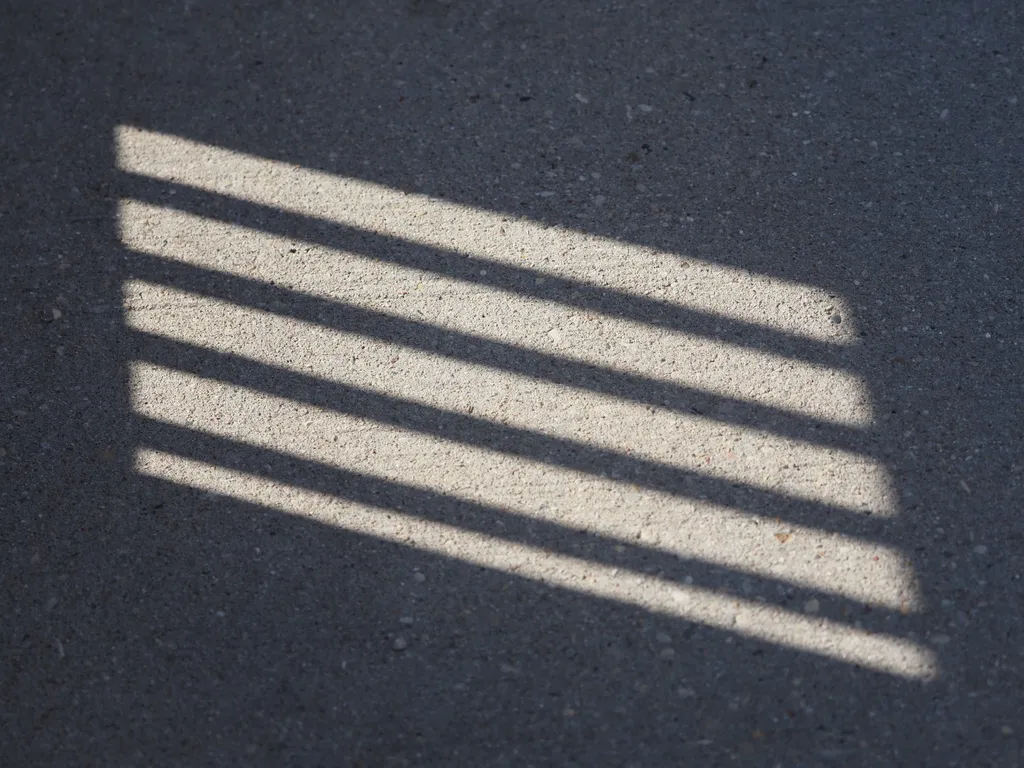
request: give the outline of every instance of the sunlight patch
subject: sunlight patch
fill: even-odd
[[[608,291],[657,296],[667,303],[717,317],[749,322],[797,336],[835,344],[851,344],[857,339],[850,309],[842,299],[824,289],[607,238],[546,225],[356,179],[339,176],[135,127],[119,126],[116,136],[118,168],[128,172],[433,248],[456,252],[494,263],[529,267],[550,277],[565,278]],[[847,318],[841,327],[832,323],[835,314]]]
[[[933,653],[911,641],[864,631],[856,627],[688,585],[667,582],[655,576],[626,572],[612,567],[535,548],[437,522],[424,521],[412,515],[342,501],[332,495],[317,493],[254,475],[143,448],[136,456],[136,470],[141,474],[243,502],[258,504],[289,514],[312,518],[342,529],[567,590],[638,607],[656,613],[701,624],[784,647],[909,679],[930,680],[938,674]]]
[[[118,165],[127,189],[118,209],[119,236],[134,262],[123,290],[138,471],[147,476],[292,514],[411,548],[908,679],[937,677],[937,659],[902,631],[900,617],[925,610],[911,560],[884,542],[899,505],[892,477],[872,437],[875,421],[868,384],[856,371],[857,330],[848,301],[821,288],[283,163],[124,125],[116,131]],[[857,619],[876,610],[872,632]]]
[[[490,447],[438,436],[359,415],[345,414],[343,403],[333,410],[259,392],[260,381],[252,381],[249,389],[138,361],[133,365],[131,381],[135,413],[147,419],[222,438],[244,450],[248,446],[304,460],[329,477],[335,468],[426,490],[441,499],[462,500],[553,524],[557,529],[587,530],[618,542],[747,573],[826,592],[859,603],[903,611],[918,610],[913,571],[899,553],[867,539],[828,530],[837,521],[821,519],[816,526],[782,520],[790,503],[785,495],[776,494],[773,508],[761,511],[742,508],[740,495],[731,506],[724,500],[715,504],[679,493],[638,488],[631,480],[571,467],[565,460],[504,453],[500,423],[482,424],[481,429],[494,429],[498,437]],[[724,495],[735,492],[734,483],[721,485]]]

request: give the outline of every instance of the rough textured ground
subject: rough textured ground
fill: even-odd
[[[1024,765],[1024,362],[1023,109],[1024,25],[1013,2],[966,3],[500,2],[309,3],[8,3],[0,15],[0,246],[4,262],[0,295],[0,749],[3,765]]]

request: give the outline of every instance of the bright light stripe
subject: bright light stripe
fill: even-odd
[[[497,263],[514,264],[600,288],[653,296],[677,306],[724,318],[754,323],[785,333],[835,344],[850,344],[856,339],[849,306],[826,290],[687,257],[688,268],[683,272],[679,255],[566,229],[545,226],[538,223],[391,188],[355,178],[342,177],[131,126],[119,126],[116,133],[117,161],[120,170],[155,179],[174,183],[435,248],[451,250]],[[848,318],[840,329],[831,324],[829,307]]]
[[[323,409],[301,407],[290,401],[138,361],[132,367],[131,384],[135,413],[148,418],[331,467],[388,480],[574,529],[585,529],[632,546],[641,534],[646,548],[800,586],[847,600],[895,610],[917,610],[917,591],[913,571],[900,554],[877,543],[798,525],[780,525],[771,517],[649,491],[640,492],[625,483],[490,450],[451,442]],[[791,536],[784,546],[773,535],[782,530]]]
[[[404,402],[439,408],[445,413],[467,415],[494,430],[516,429],[665,466],[843,510],[888,517],[896,510],[885,466],[861,456],[727,424],[711,423],[701,417],[654,409],[595,393],[574,392],[569,403],[564,388],[506,373],[499,375],[479,365],[453,365],[423,352],[406,351],[397,359],[388,345],[365,345],[360,337],[329,332],[244,309],[233,317],[211,301],[188,307],[176,312],[167,308],[157,313],[127,312],[126,325],[135,330],[273,366],[275,370],[339,383]],[[216,335],[204,333],[212,321],[219,327]],[[254,382],[251,397],[262,396],[258,382]],[[358,356],[362,362],[350,364],[350,358]],[[403,367],[388,366],[393,359]]]
[[[686,586],[547,551],[400,513],[340,501],[332,496],[301,489],[261,477],[143,448],[136,454],[136,469],[140,474],[278,510],[285,513],[314,519],[346,530],[590,596],[610,600],[823,657],[914,680],[929,680],[937,677],[937,665],[932,653],[911,641],[867,632],[858,628],[690,586]]]
[[[807,418],[855,428],[868,428],[874,420],[866,387],[854,374],[754,348],[577,310],[560,304],[479,286],[469,293],[464,286],[439,277],[425,282],[417,271],[321,247],[312,255],[287,253],[294,242],[242,227],[128,200],[122,201],[119,218],[123,243],[135,250],[162,258],[278,285],[321,298],[428,323],[435,326],[679,386],[697,389],[717,396],[760,403]]]
[[[228,302],[200,297],[169,287],[130,280],[126,285],[126,324],[131,328],[323,379],[505,424],[616,451],[627,451],[638,457],[833,506],[889,516],[895,508],[886,467],[864,456],[693,415],[660,409],[585,390],[571,390],[556,384],[416,350],[404,349]],[[210,333],[211,322],[217,326],[217,333]]]

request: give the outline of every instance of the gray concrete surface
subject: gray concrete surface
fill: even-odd
[[[1013,3],[480,2],[6,4],[2,14],[0,431],[1,759],[2,765],[767,765],[1024,765],[1022,261],[1022,22]]]

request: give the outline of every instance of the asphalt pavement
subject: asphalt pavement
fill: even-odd
[[[1024,766],[1024,128],[1024,19],[1015,3],[528,2],[440,0],[3,4],[0,30],[0,765],[607,766]]]

